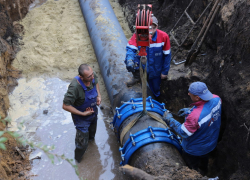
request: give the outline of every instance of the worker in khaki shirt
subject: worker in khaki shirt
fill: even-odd
[[[75,152],[75,160],[80,163],[85,152],[88,146],[88,141],[94,138],[96,133],[97,121],[97,116],[98,112],[97,105],[100,105],[101,101],[101,96],[99,88],[98,79],[96,75],[90,66],[86,64],[79,65],[78,71],[79,75],[74,78],[69,85],[67,93],[64,96],[63,105],[63,109],[71,113],[74,124],[76,128],[75,147],[76,145]]]

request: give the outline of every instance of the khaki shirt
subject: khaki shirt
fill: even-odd
[[[84,103],[85,99],[85,92],[81,85],[78,82],[76,78],[73,78],[73,79],[70,84],[66,93],[65,93],[63,102],[65,105],[78,106],[82,105]],[[94,85],[98,83],[98,78],[95,72],[94,71],[94,76],[95,84],[91,83],[90,82],[90,86],[86,86],[88,91],[92,89],[93,89]]]

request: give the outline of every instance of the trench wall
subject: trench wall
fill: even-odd
[[[175,79],[173,78],[167,81],[163,81],[161,88],[162,95],[161,97],[167,105],[166,107],[176,113],[180,108],[188,106],[191,102],[187,90],[190,83],[194,81],[202,81],[207,84],[212,93],[219,95],[222,99],[222,123],[218,146],[212,153],[212,158],[210,161],[210,174],[217,175],[222,179],[249,179],[250,175],[249,171],[250,159],[250,146],[249,133],[250,123],[249,118],[250,114],[249,107],[250,103],[249,99],[250,95],[250,76],[249,67],[250,45],[249,41],[250,25],[249,15],[250,1],[241,1],[234,0],[230,1],[222,1],[221,8],[209,30],[201,49],[201,55],[196,58],[196,62],[192,64],[182,77]],[[153,5],[153,12],[159,20],[159,28],[168,33],[189,3],[190,2],[173,0],[175,1],[166,0],[168,1],[151,1]],[[134,23],[135,18],[134,13],[138,3],[145,3],[139,0],[134,1],[130,0],[119,0],[131,28]],[[195,5],[190,8],[188,12],[192,18],[196,19],[209,1],[202,1],[195,1]],[[187,23],[183,19],[178,27],[179,31],[176,36],[180,39],[184,36],[183,32]],[[189,49],[195,39],[195,31],[184,45],[183,50]],[[170,70],[169,77],[176,67],[172,64]],[[171,48],[173,51],[176,46],[171,39]],[[205,19],[203,18],[201,22],[198,26],[200,28]],[[223,61],[224,59],[224,65],[220,67]],[[179,67],[179,71],[183,70]]]

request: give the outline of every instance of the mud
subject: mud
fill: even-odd
[[[0,119],[6,117],[10,104],[8,96],[8,93],[18,84],[16,79],[20,77],[21,72],[12,66],[12,63],[15,58],[17,52],[20,50],[19,45],[19,39],[22,32],[23,28],[16,20],[25,17],[29,4],[32,2],[27,0],[14,1],[10,1],[0,0],[0,65]],[[15,139],[8,134],[5,133],[3,136],[9,138],[5,145],[8,151],[0,150],[0,179],[25,179],[30,176],[28,172],[31,168],[30,163],[28,157],[30,152],[25,148],[18,144]],[[25,155],[25,159],[22,158],[15,148],[19,147],[24,155]],[[0,121],[0,131],[5,130],[6,126]]]
[[[19,84],[15,89],[10,96],[10,100],[12,102],[12,107],[9,113],[11,117],[16,120],[12,124],[11,130],[15,131],[18,124],[24,121],[21,131],[19,129],[18,133],[35,143],[41,143],[49,147],[55,145],[55,150],[51,152],[60,155],[64,154],[68,158],[73,160],[73,163],[77,165],[81,177],[85,179],[95,180],[96,179],[127,179],[118,169],[120,161],[120,155],[117,149],[120,148],[113,132],[109,127],[109,124],[112,120],[113,115],[112,114],[109,107],[104,102],[99,110],[97,130],[96,136],[94,141],[91,141],[81,163],[75,163],[74,158],[74,150],[75,146],[74,142],[75,134],[75,129],[72,121],[71,114],[63,110],[62,109],[63,94],[66,92],[69,83],[56,78],[50,78],[46,79],[40,78],[34,78],[29,81],[23,78],[18,80]],[[73,167],[69,165],[66,161],[57,161],[53,164],[43,151],[37,149],[30,155],[29,159],[33,159],[35,157],[41,157],[41,159],[35,159],[32,161],[32,169],[30,173],[32,175],[32,179],[47,179],[51,178],[56,179],[78,179]]]
[[[192,179],[193,180],[205,180],[209,179],[207,177],[203,177],[198,173],[196,171],[192,170],[185,166],[181,167],[176,166],[172,166],[172,171],[168,171],[166,174],[166,171],[165,171],[163,176],[156,176],[149,174],[142,170],[131,166],[130,165],[126,165],[121,167],[120,166],[121,171],[130,176],[130,178],[140,180],[180,180],[178,179],[188,180]]]
[[[33,10],[19,23],[15,22],[16,28],[16,32],[23,36],[17,47],[21,45],[22,50],[17,54],[14,62],[14,66],[23,71],[22,76],[23,78],[18,81],[19,86],[12,91],[10,95],[10,107],[9,114],[12,119],[11,127],[9,124],[9,130],[17,131],[24,137],[36,143],[41,142],[50,146],[53,144],[57,147],[53,153],[64,154],[68,158],[73,159],[75,130],[69,113],[62,110],[62,99],[69,83],[63,80],[70,81],[77,73],[77,69],[81,63],[87,63],[91,65],[99,77],[99,82],[102,95],[102,106],[105,112],[100,111],[96,140],[90,144],[83,162],[78,165],[81,177],[89,179],[127,179],[119,170],[120,156],[115,136],[109,127],[112,116],[110,113],[109,102],[100,72],[84,21],[77,0],[73,1],[56,1],[50,0],[42,5],[43,1],[36,1],[28,7]],[[68,163],[56,161],[53,166],[47,156],[40,150],[36,150],[31,154],[30,159],[37,156],[41,157],[41,160],[33,159],[33,166],[30,177],[33,179],[49,178],[72,179],[78,179],[74,172],[74,170]],[[122,15],[121,8],[117,2],[112,1],[113,8],[116,13],[125,32],[127,32],[127,37],[131,36],[130,31]],[[21,131],[17,129],[21,122],[24,122]],[[61,79],[53,79],[58,76]],[[6,97],[9,103],[8,97],[8,91]],[[2,112],[6,112],[7,108]],[[43,113],[46,110],[47,114]]]
[[[190,83],[197,80],[204,81],[212,92],[219,95],[223,100],[222,122],[221,131],[217,148],[212,153],[208,177],[214,177],[218,175],[221,179],[250,179],[249,166],[250,159],[249,152],[250,148],[249,133],[249,95],[250,88],[249,63],[248,58],[250,54],[249,39],[249,0],[242,1],[232,0],[230,1],[222,1],[222,5],[203,43],[200,54],[188,69],[182,65],[176,66],[172,64],[168,80],[163,82],[161,86],[161,100],[167,104],[167,108],[174,112],[183,107],[187,107],[191,102],[187,94],[187,88]],[[88,61],[95,71],[99,72],[97,63],[95,59],[91,44],[86,42],[90,38],[80,33],[87,31],[77,1],[50,1],[43,5],[34,9],[37,13],[31,14],[26,21],[25,15],[32,1],[27,0],[13,1],[0,0],[0,49],[1,55],[0,60],[1,76],[0,113],[1,117],[6,117],[9,106],[8,92],[17,84],[16,78],[20,77],[20,72],[10,64],[15,59],[15,66],[24,72],[23,77],[27,78],[27,83],[35,77],[45,79],[47,78],[58,77],[64,80],[70,80],[75,74],[76,67],[87,58],[94,61]],[[152,1],[154,14],[158,17],[160,28],[168,33],[185,9],[189,2],[170,1]],[[0,173],[3,179],[12,179],[18,176],[25,178],[22,171],[29,168],[28,161],[21,161],[20,157],[13,148],[16,144],[15,140],[10,138],[8,148],[12,151],[0,151],[1,160]],[[119,178],[119,173],[115,173],[114,167],[119,158],[118,154],[110,155],[110,150],[106,149],[104,154],[106,158],[101,158],[102,154],[98,155],[99,149],[105,149],[105,144],[102,144],[104,136],[101,135],[100,146],[94,142],[90,147],[90,156],[98,157],[92,162],[101,169],[100,163],[105,168],[98,172],[100,177],[104,178],[108,177]],[[135,9],[138,3],[145,3],[138,0],[120,0],[122,8],[116,4],[113,8],[119,11],[118,19],[121,19],[124,13],[127,19],[121,21],[125,25],[127,20],[131,31],[135,20]],[[58,161],[56,166],[50,166],[47,171],[43,171],[49,160],[44,155],[42,161],[35,160],[33,165],[41,168],[32,173],[37,174],[53,173],[53,177],[57,177],[60,165]],[[41,133],[37,140],[45,139],[46,141],[59,137],[59,147],[65,147],[65,140],[58,134],[43,136],[42,130],[31,128],[26,123],[25,129],[31,134],[37,131]],[[201,1],[197,0],[188,12],[195,21],[207,4],[206,0]],[[198,29],[190,37],[175,60],[183,60],[185,55],[195,38]],[[189,173],[178,168],[175,173],[175,179],[187,179],[192,177],[193,172],[186,169]],[[188,25],[185,19],[178,26],[176,34],[181,40]],[[81,172],[85,172],[85,168],[90,167],[90,171],[94,169],[89,159],[89,164],[80,166]],[[23,51],[14,59],[21,43]],[[53,121],[43,122],[37,120],[33,123],[47,123],[52,127]],[[101,79],[101,91],[107,94]],[[18,42],[18,38],[24,33],[23,41]],[[63,168],[67,170],[71,168],[63,163]],[[171,40],[173,51],[177,47]],[[69,133],[73,137],[73,129],[68,129]],[[22,19],[21,25],[14,21]],[[106,123],[107,134],[111,133]],[[114,140],[106,139],[109,144]],[[130,37],[129,30],[125,37]],[[20,169],[19,160],[23,163]],[[6,128],[1,124],[0,129]],[[112,4],[118,1],[111,0]],[[104,101],[109,102],[105,96]],[[33,112],[32,107],[28,111]],[[188,177],[182,177],[187,173]],[[20,121],[17,116],[16,122]],[[67,151],[72,153],[73,149]],[[124,28],[125,32],[129,28]],[[32,103],[37,104],[37,100]],[[69,144],[69,149],[73,146]],[[83,173],[83,177],[88,176]],[[223,60],[225,64],[221,65]],[[201,29],[202,22],[199,26]],[[40,114],[42,109],[39,109]]]

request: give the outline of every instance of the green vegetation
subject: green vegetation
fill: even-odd
[[[75,172],[80,179],[79,174],[77,165],[73,164],[73,159],[66,158],[64,154],[60,155],[52,153],[50,152],[53,151],[55,148],[55,146],[48,147],[47,145],[43,145],[41,142],[37,144],[31,141],[29,141],[21,137],[18,133],[9,131],[7,130],[4,130],[0,131],[0,149],[5,150],[7,150],[5,145],[4,143],[9,139],[5,137],[2,136],[6,133],[7,133],[13,137],[18,142],[22,145],[28,145],[32,148],[38,148],[42,150],[48,157],[51,161],[53,165],[56,157],[58,161],[66,160],[75,170]],[[8,117],[4,119],[1,118],[1,116],[0,116],[0,120],[5,126],[9,123],[11,123],[11,119]],[[18,128],[20,131],[23,126],[23,123],[25,122],[22,122]]]

